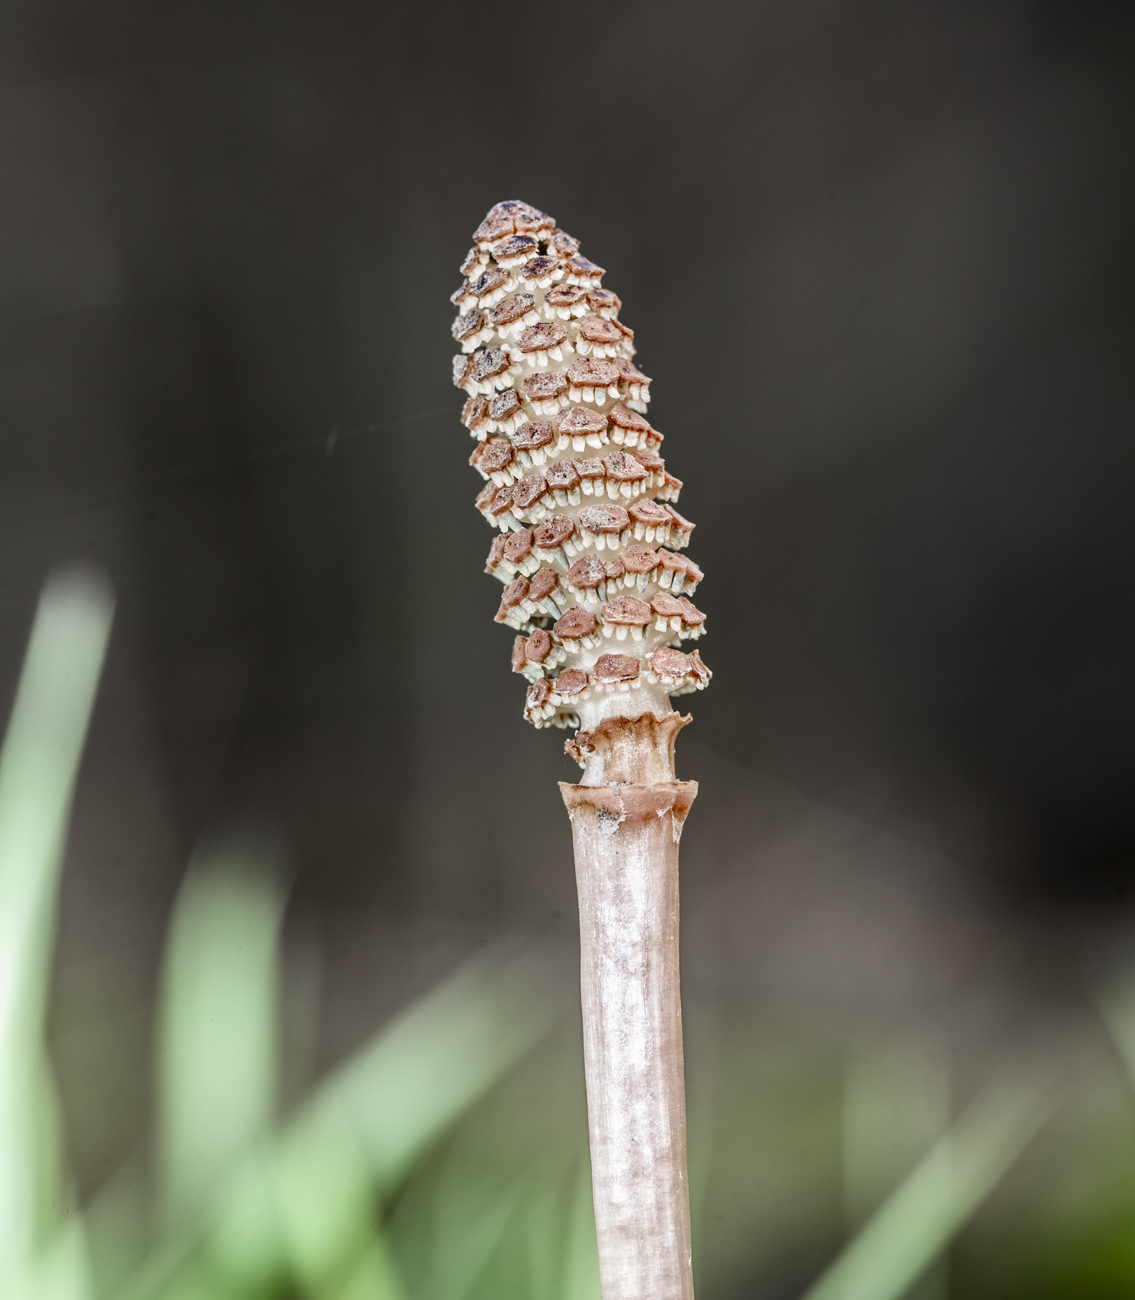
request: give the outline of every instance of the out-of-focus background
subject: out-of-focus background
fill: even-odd
[[[280,1028],[262,1052],[282,1123],[405,1008],[489,978],[474,962],[536,962],[547,997],[490,1068],[440,1056],[429,1069],[471,1080],[362,1198],[395,1285],[410,1299],[591,1294],[584,1235],[577,1278],[548,1243],[586,1201],[579,1033],[571,1001],[577,922],[568,830],[555,781],[574,778],[560,735],[527,727],[496,600],[450,365],[451,294],[472,229],[496,200],[521,197],[555,215],[621,295],[694,534],[714,677],[679,745],[679,775],[702,783],[683,841],[683,971],[699,1294],[706,1300],[801,1296],[973,1099],[1043,1093],[1047,1121],[1015,1161],[1027,1123],[1006,1119],[989,1198],[940,1205],[926,1256],[919,1296],[1111,1298],[1135,1293],[1135,1120],[1121,1058],[1135,972],[1133,267],[1135,10],[1111,3],[587,3],[557,7],[12,0],[0,16],[0,503],[0,682],[12,700],[41,584],[59,561],[93,560],[113,582],[117,610],[64,859],[47,1027],[73,1207],[95,1205],[96,1293],[127,1295],[161,1230],[120,1189],[166,1168],[165,1223],[179,1222],[175,1143],[214,1114],[170,1120],[175,1009],[246,932],[224,920],[248,911],[264,952]],[[252,1281],[146,1281],[170,1294],[393,1295],[339,1261],[334,1284],[294,1264]],[[566,1152],[545,1239],[515,1227],[529,1177],[558,1160]]]

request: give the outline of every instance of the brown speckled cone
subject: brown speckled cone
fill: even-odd
[[[497,619],[516,630],[512,667],[530,680],[525,713],[534,724],[593,729],[606,717],[669,713],[669,697],[702,688],[711,676],[696,651],[677,648],[701,636],[706,618],[690,600],[703,574],[683,553],[693,526],[674,509],[682,486],[658,454],[663,437],[645,418],[651,381],[634,364],[633,332],[619,320],[620,298],[601,286],[605,271],[580,254],[578,242],[557,228],[553,219],[520,201],[498,203],[483,221],[460,270],[468,278],[452,298],[460,313],[452,330],[463,351],[454,360],[454,382],[469,395],[461,418],[478,443],[470,461],[486,482],[475,505],[500,532],[489,554],[487,569],[506,584]]]

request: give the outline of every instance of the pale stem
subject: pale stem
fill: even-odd
[[[580,733],[575,743],[587,762],[583,785],[560,784],[572,823],[581,927],[581,980],[592,1179],[603,1300],[693,1300],[679,972],[678,848],[683,822],[697,792],[696,783],[673,781],[673,738],[684,721],[673,713],[666,718],[610,719],[591,733]]]

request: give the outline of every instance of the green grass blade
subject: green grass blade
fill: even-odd
[[[274,1162],[275,1194],[281,1217],[285,1266],[310,1295],[318,1295],[341,1277],[344,1267],[353,1263],[374,1233],[376,1201],[372,1178],[348,1117],[331,1102],[309,1108],[296,1118],[278,1148]]]
[[[71,1216],[39,1255],[25,1290],[20,1295],[19,1300],[93,1300],[94,1294],[86,1235],[82,1216],[76,1214]]]
[[[951,1060],[945,1044],[927,1033],[906,1031],[896,1034],[866,1034],[852,1044],[845,1065],[842,1161],[846,1232],[852,1234],[860,1229],[917,1162],[948,1129],[951,1121]],[[942,1300],[949,1292],[947,1260],[943,1253],[929,1268],[909,1294],[911,1300]]]
[[[845,1069],[842,1160],[847,1228],[852,1232],[861,1227],[916,1163],[949,1128],[951,1116],[951,1061],[944,1045],[929,1036],[907,1033],[892,1036],[868,1035],[851,1047]]]
[[[123,1295],[133,1300],[169,1295],[179,1276],[197,1276],[203,1255],[225,1279],[238,1279],[248,1293],[257,1293],[289,1274],[311,1295],[333,1294],[337,1284],[351,1290],[343,1269],[366,1269],[366,1253],[375,1237],[376,1203],[395,1186],[422,1152],[551,1029],[559,1009],[538,964],[524,956],[473,961],[404,1011],[366,1047],[329,1076],[263,1155],[249,1152],[199,1214],[171,1224]]]
[[[595,1227],[589,1156],[580,1161],[567,1230],[562,1300],[599,1300],[600,1291],[597,1244]]]
[[[100,1296],[117,1295],[125,1279],[130,1276],[145,1252],[148,1242],[147,1233],[152,1217],[149,1212],[150,1194],[148,1163],[144,1163],[140,1153],[136,1153],[120,1165],[89,1199],[84,1207],[84,1217],[90,1244],[91,1262],[95,1291]]]
[[[531,1187],[525,1191],[522,1204],[523,1228],[527,1269],[530,1282],[530,1300],[560,1300],[559,1294],[562,1278],[567,1216],[565,1212],[568,1190],[568,1177],[575,1169],[565,1170],[555,1153],[549,1152],[541,1158],[540,1165],[534,1172]]]
[[[487,959],[471,963],[397,1017],[374,1041],[332,1075],[290,1125],[277,1148],[279,1194],[293,1263],[311,1290],[370,1236],[376,1199],[396,1185],[423,1151],[548,1031],[555,1010],[534,965],[525,959]]]
[[[19,1300],[92,1300],[94,1293],[94,1277],[88,1244],[87,1226],[83,1215],[77,1211],[75,1190],[65,1177],[63,1116],[51,1064],[41,1052],[36,1086],[40,1176],[39,1190],[44,1237],[25,1276],[25,1291],[20,1293]]]
[[[52,1228],[37,1213],[44,1181],[56,1175],[46,1167],[37,1135],[44,1132],[40,1067],[44,1017],[60,869],[73,789],[110,630],[114,598],[104,577],[90,566],[72,566],[53,573],[41,596],[0,760],[0,1153],[0,1296],[18,1296],[30,1269],[38,1241]]]
[[[526,1251],[531,1300],[599,1300],[596,1243],[588,1156],[585,1149],[581,1160],[578,1149],[559,1150],[532,1151],[530,1158],[540,1160],[522,1200],[522,1225],[527,1247]],[[520,1267],[513,1267],[514,1276],[520,1276]]]
[[[268,1134],[274,1115],[277,1060],[279,931],[283,902],[271,849],[262,839],[248,836],[226,840],[194,857],[175,905],[166,952],[158,1036],[159,1179],[162,1209],[169,1222],[199,1210],[227,1173],[254,1144]]]
[[[1129,977],[1125,979],[1114,979],[1097,993],[1097,1004],[1101,1018],[1111,1037],[1131,1087],[1135,1089],[1135,983]]]
[[[517,1207],[524,1187],[508,1165],[482,1158],[476,1149],[471,1151],[459,1144],[449,1151],[435,1191],[433,1222],[432,1274],[429,1294],[437,1300],[465,1300],[477,1283]]]
[[[424,1149],[548,1031],[556,1009],[538,963],[524,959],[485,958],[467,965],[404,1013],[324,1086],[315,1104],[332,1104],[349,1117],[378,1187],[390,1187],[399,1180]]]
[[[363,1257],[352,1271],[345,1286],[327,1292],[320,1300],[404,1300],[404,1296],[391,1255],[384,1237],[379,1234],[365,1251]]]
[[[1048,1110],[1034,1089],[1000,1085],[985,1092],[946,1136],[941,1139],[861,1230],[807,1294],[804,1300],[898,1300],[931,1264],[960,1226],[970,1217],[1039,1128]]]

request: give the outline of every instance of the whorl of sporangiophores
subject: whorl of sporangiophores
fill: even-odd
[[[703,574],[684,553],[694,526],[674,508],[683,483],[668,472],[659,451],[663,436],[645,419],[651,380],[634,365],[633,331],[619,321],[620,298],[601,286],[605,271],[580,254],[578,241],[558,228],[553,218],[518,200],[495,205],[473,235],[474,244],[459,269],[466,279],[451,299],[459,310],[452,331],[462,350],[454,359],[454,383],[469,395],[461,419],[478,443],[469,461],[485,481],[475,506],[497,530],[485,568],[505,585],[496,619],[515,630],[512,669],[529,679],[525,715],[534,725],[593,728],[607,718],[670,713],[669,697],[703,688],[711,677],[696,648],[680,648],[703,635],[705,617],[690,600]]]

